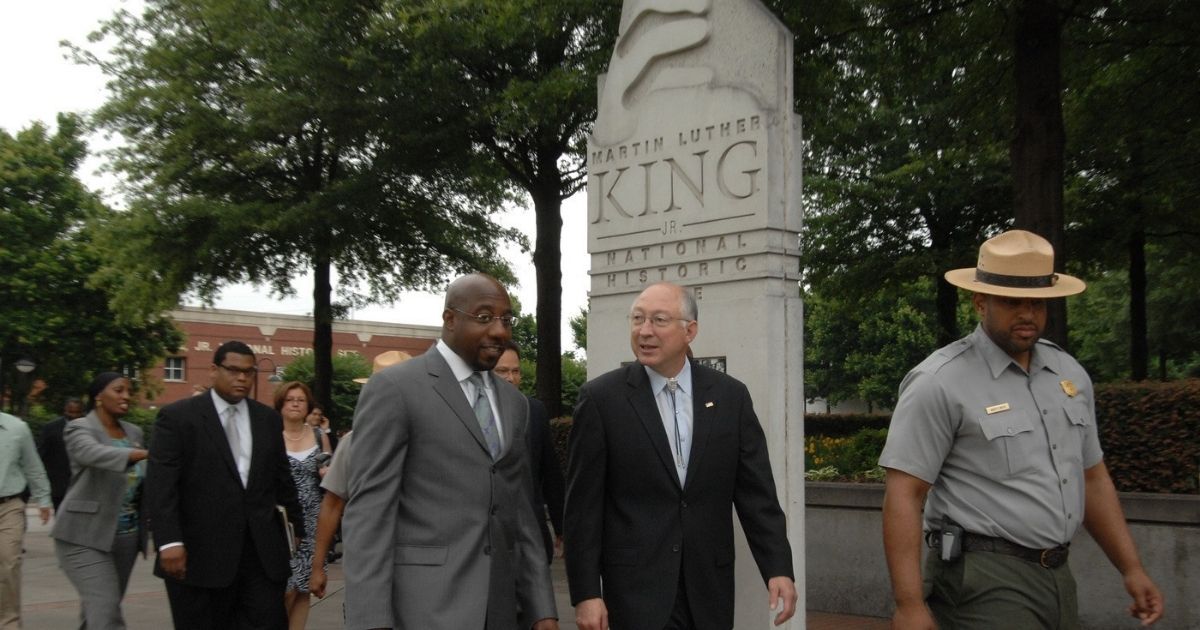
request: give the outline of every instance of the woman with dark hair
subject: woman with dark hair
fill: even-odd
[[[90,630],[125,629],[125,625],[120,605],[138,552],[145,553],[146,533],[140,514],[140,499],[147,455],[141,429],[120,419],[129,413],[132,392],[130,380],[114,371],[97,375],[88,388],[87,415],[66,424],[64,440],[71,463],[71,481],[51,531],[59,565],[79,593],[81,604],[81,627]]]
[[[314,412],[315,402],[310,389],[302,382],[292,381],[280,385],[275,392],[275,408],[283,417],[283,435],[298,499],[303,511],[306,536],[302,539],[291,562],[292,574],[288,582],[285,598],[290,630],[299,630],[305,628],[310,606],[309,580],[311,573],[314,539],[321,500],[320,481],[328,469],[330,445],[326,436],[319,428],[310,426],[309,415]]]

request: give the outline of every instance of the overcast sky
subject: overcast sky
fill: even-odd
[[[105,77],[94,67],[79,66],[68,60],[58,42],[65,40],[84,45],[88,33],[96,29],[100,21],[122,8],[132,11],[140,10],[141,0],[4,0],[0,7],[0,85],[0,127],[12,134],[38,120],[53,125],[56,114],[63,111],[86,112],[103,103]],[[562,268],[563,276],[563,350],[574,348],[566,321],[586,303],[588,258],[586,252],[586,200],[582,193],[565,202],[563,209],[564,231]],[[232,286],[222,293],[216,307],[290,314],[311,313],[311,278],[304,277],[293,280],[299,297],[280,301],[270,297],[266,289],[245,285]],[[397,304],[362,308],[352,315],[357,319],[412,324],[439,325],[442,296],[428,293],[407,293]],[[530,256],[511,247],[505,252],[521,283],[513,292],[521,302],[524,312],[533,314],[536,306],[536,279]],[[93,156],[78,173],[88,186],[102,193],[109,204],[122,205],[112,178],[97,173],[104,159]],[[498,219],[505,225],[521,228],[533,242],[534,220],[531,202],[528,208],[510,211]],[[109,145],[105,138],[91,137],[90,146],[95,152]]]

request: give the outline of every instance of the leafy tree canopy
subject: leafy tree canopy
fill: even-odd
[[[343,0],[309,3],[268,0],[149,0],[140,17],[121,11],[93,37],[113,42],[109,55],[102,59],[77,46],[76,58],[101,68],[109,77],[110,100],[95,114],[95,124],[126,139],[113,153],[114,165],[129,180],[130,210],[108,219],[98,239],[111,244],[109,263],[95,279],[115,292],[114,306],[136,314],[167,309],[189,290],[208,300],[224,283],[247,282],[269,285],[276,294],[291,294],[291,278],[310,270],[314,275],[315,396],[327,401],[330,395],[331,322],[340,309],[332,301],[332,275],[336,270],[342,306],[395,299],[401,290],[439,287],[451,273],[481,270],[511,279],[507,265],[496,254],[500,240],[524,242],[522,235],[493,223],[489,214],[506,198],[503,183],[480,166],[454,159],[470,146],[451,119],[440,132],[417,129],[411,114],[426,110],[429,86],[410,73],[409,51],[397,46],[391,24],[401,7],[392,3]]]
[[[18,379],[13,363],[27,357],[38,365],[32,375],[47,385],[42,395],[54,410],[67,397],[82,395],[93,375],[103,370],[144,370],[178,347],[183,338],[171,323],[156,313],[120,321],[110,307],[113,296],[87,282],[118,242],[94,242],[91,224],[112,214],[74,175],[86,153],[79,118],[60,114],[54,133],[38,123],[13,135],[0,129],[0,233],[5,234],[0,250],[0,354],[2,383],[19,388],[29,385],[29,379]],[[117,274],[131,273],[118,268]]]

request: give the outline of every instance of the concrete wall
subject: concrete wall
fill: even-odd
[[[806,525],[807,607],[812,610],[889,617],[892,612],[890,585],[882,546],[881,513],[883,486],[879,484],[857,484],[809,482],[806,488]],[[1200,496],[1121,493],[1121,502],[1144,565],[1163,593],[1167,612],[1156,629],[1200,629]],[[1088,534],[1082,530],[1072,542],[1070,564],[1077,581],[1082,625],[1086,630],[1106,630],[1136,626],[1125,612],[1129,601],[1118,574]]]

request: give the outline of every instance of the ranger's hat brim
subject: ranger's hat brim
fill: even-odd
[[[1036,234],[1022,230],[1010,230],[990,239],[980,246],[977,267],[951,270],[944,274],[945,279],[954,286],[979,293],[1010,297],[1049,298],[1065,297],[1083,292],[1087,285],[1076,277],[1054,272],[1054,253],[1050,243]]]

